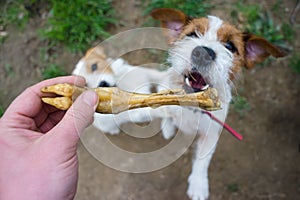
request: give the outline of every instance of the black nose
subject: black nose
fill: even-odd
[[[110,87],[110,84],[109,83],[105,81],[101,81],[98,86],[99,87]]]
[[[191,57],[194,64],[201,65],[208,65],[212,63],[216,58],[216,53],[210,48],[203,46],[198,46],[193,49]]]

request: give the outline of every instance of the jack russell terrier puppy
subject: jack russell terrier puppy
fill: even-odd
[[[209,86],[215,88],[218,92],[222,109],[213,112],[214,116],[220,120],[225,121],[232,97],[231,92],[233,85],[232,81],[241,71],[243,67],[250,69],[257,63],[264,61],[267,57],[272,56],[277,58],[285,56],[286,52],[282,49],[272,44],[263,38],[248,33],[244,33],[231,25],[214,16],[209,16],[206,18],[190,18],[181,11],[172,9],[163,8],[152,11],[151,16],[155,19],[160,21],[163,28],[169,29],[165,33],[172,47],[169,51],[168,61],[171,65],[166,74],[159,75],[170,88],[182,88],[188,93],[198,92],[204,90]],[[187,107],[175,106],[166,106],[155,109],[148,108],[146,113],[144,110],[137,109],[131,121],[141,122],[157,118],[165,119],[167,125],[163,132],[165,138],[170,138],[175,132],[175,127],[187,134],[198,134],[194,159],[191,173],[188,179],[188,189],[187,194],[193,200],[203,200],[207,199],[209,195],[208,172],[209,164],[215,149],[218,138],[223,127],[200,109]],[[84,74],[77,71],[76,74],[86,77],[89,86],[98,86],[99,80],[91,80],[96,82],[90,84],[90,74]],[[129,84],[133,79],[125,79]],[[122,68],[124,63],[118,66],[118,69]],[[126,122],[125,117],[123,122]]]
[[[125,91],[147,94],[151,93],[152,90],[159,91],[166,89],[164,86],[168,72],[139,66],[133,66],[124,61],[122,58],[114,59],[108,58],[105,53],[103,47],[97,46],[88,50],[85,55],[77,64],[72,74],[85,77],[88,87],[92,88],[99,87],[111,87],[116,86]],[[125,123],[132,121],[136,123],[141,122],[151,121],[152,119],[149,113],[150,108],[142,108],[140,109],[132,110],[115,115],[95,113],[93,125],[103,132],[113,134],[111,135],[120,133],[120,126]]]

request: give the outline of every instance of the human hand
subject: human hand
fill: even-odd
[[[69,76],[46,80],[28,88],[13,101],[0,120],[0,199],[43,199],[60,200],[73,199],[76,193],[78,174],[78,161],[76,151],[80,135],[86,127],[92,123],[95,109],[98,102],[98,96],[92,91],[85,92],[78,97],[72,106],[68,111],[61,111],[51,106],[41,103],[41,96],[45,95],[40,92],[42,87],[49,85],[60,83],[68,83],[83,86],[86,81],[81,77]]]

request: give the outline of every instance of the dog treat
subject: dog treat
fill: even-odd
[[[56,97],[43,97],[42,101],[55,107],[62,110],[67,110],[72,104],[73,100],[75,100],[80,94],[86,90],[94,90],[98,94],[99,98],[99,102],[96,111],[97,112],[105,114],[116,114],[128,110],[138,108],[146,107],[150,107],[154,108],[165,105],[171,105],[192,106],[199,107],[206,110],[215,110],[220,109],[220,103],[217,95],[217,91],[213,88],[208,88],[207,90],[195,93],[186,94],[183,90],[179,89],[171,90],[166,90],[158,93],[146,94],[142,94],[127,92],[115,87],[100,87],[92,89],[85,87],[80,87],[73,85],[64,83],[49,86],[42,88],[42,92],[47,93],[53,93],[61,96]]]

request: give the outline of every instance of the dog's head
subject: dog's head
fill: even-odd
[[[188,92],[195,92],[203,90],[210,86],[217,89],[222,101],[229,102],[231,98],[230,89],[231,91],[231,81],[243,66],[249,69],[257,63],[264,61],[268,56],[278,57],[282,57],[287,54],[280,48],[272,44],[263,38],[250,34],[246,34],[227,23],[216,17],[212,16],[205,18],[190,18],[180,11],[172,9],[163,8],[152,11],[151,16],[155,19],[160,20],[163,28],[168,28],[165,33],[170,43],[174,45],[170,51],[169,60],[174,72],[170,82],[174,82],[174,87],[182,87]]]
[[[108,87],[115,86],[116,82],[114,75],[107,58],[102,47],[98,46],[97,46],[93,48],[92,48],[87,51],[85,55],[77,64],[75,68],[71,74],[78,75],[85,77],[87,82],[87,86],[92,88],[99,87]]]

